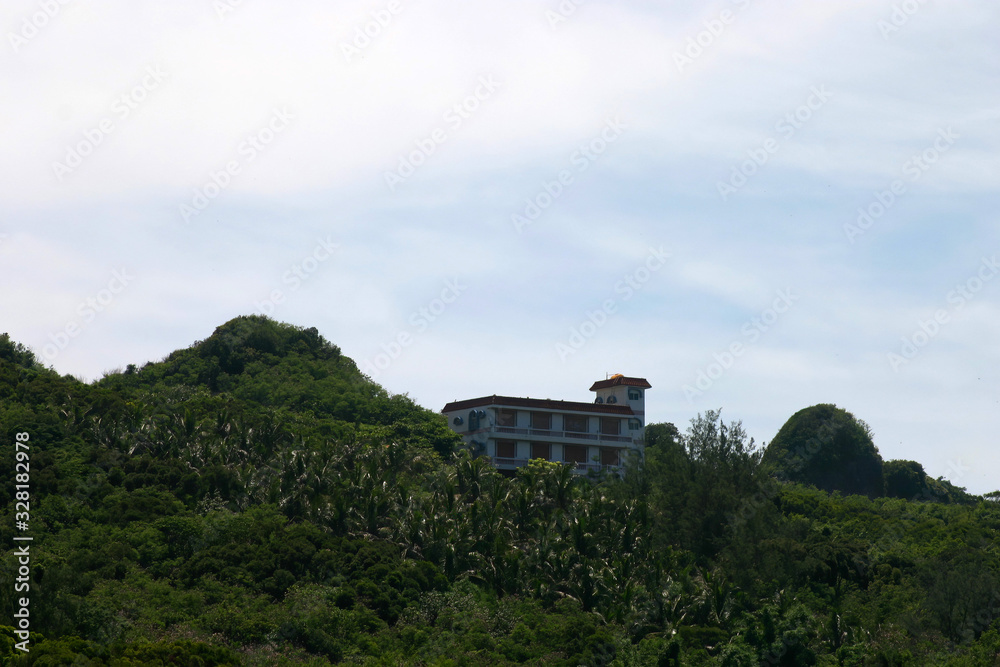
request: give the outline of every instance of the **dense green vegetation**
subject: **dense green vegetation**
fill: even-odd
[[[883,490],[883,461],[872,439],[870,428],[847,411],[830,404],[820,404],[796,412],[779,431],[765,452],[764,461],[774,467],[777,474],[789,480],[811,484],[828,491],[839,490],[844,493],[866,495],[870,497],[881,495]]]
[[[1000,509],[994,498],[975,498],[907,461],[882,462],[864,424],[831,405],[798,412],[766,450],[749,439],[739,422],[725,423],[715,410],[696,417],[684,434],[669,423],[647,427],[647,457],[624,477],[580,478],[562,464],[535,461],[509,479],[461,450],[442,417],[374,384],[317,332],[250,316],[223,325],[210,338],[143,368],[130,367],[89,385],[41,367],[24,347],[0,336],[0,427],[4,469],[13,471],[15,433],[31,435],[32,526],[31,653],[17,652],[12,628],[0,627],[0,658],[13,665],[656,665],[996,665],[1000,660]],[[0,584],[0,626],[13,623],[15,560],[7,556]],[[1,539],[14,543],[13,473],[3,477]]]

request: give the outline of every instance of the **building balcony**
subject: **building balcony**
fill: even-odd
[[[506,435],[519,435],[531,440],[548,439],[561,441],[568,440],[584,441],[590,443],[596,442],[621,443],[631,444],[638,440],[630,436],[616,435],[600,433],[591,433],[568,431],[562,431],[526,428],[499,426],[490,426],[483,429],[483,431]]]
[[[596,463],[576,463],[576,471],[581,473],[590,472],[600,472],[604,471],[619,472],[624,468],[620,465],[607,465]]]
[[[519,468],[527,465],[528,459],[493,457],[491,459],[494,466],[498,469],[509,470]]]

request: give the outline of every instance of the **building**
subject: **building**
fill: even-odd
[[[575,463],[578,472],[620,469],[629,453],[642,453],[645,424],[645,391],[652,386],[643,378],[626,377],[618,374],[605,380],[596,382],[589,389],[597,394],[593,403],[498,396],[496,395],[448,403],[442,410],[451,428],[461,435],[474,454],[488,456],[499,470],[510,473],[534,459]]]

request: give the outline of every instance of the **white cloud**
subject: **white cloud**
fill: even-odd
[[[789,415],[815,402],[836,402],[873,424],[885,456],[921,460],[932,474],[948,476],[953,456],[977,470],[956,481],[981,492],[1000,487],[1000,468],[988,453],[996,427],[995,399],[998,316],[988,287],[898,374],[890,369],[885,356],[996,248],[998,147],[994,25],[998,9],[985,1],[923,6],[896,32],[883,39],[877,22],[892,15],[892,1],[790,4],[588,2],[553,30],[544,13],[558,4],[523,1],[457,6],[431,2],[410,3],[349,63],[341,48],[385,3],[372,1],[345,6],[308,2],[286,7],[246,1],[220,19],[210,2],[70,4],[22,48],[1,53],[0,84],[13,94],[0,107],[0,152],[0,307],[13,337],[41,349],[117,266],[133,266],[140,279],[56,359],[57,369],[94,378],[108,368],[147,361],[203,337],[235,314],[251,312],[275,288],[287,292],[274,317],[319,329],[358,361],[373,357],[452,276],[462,276],[470,289],[379,378],[435,410],[451,399],[497,392],[587,401],[589,384],[609,371],[650,377],[650,418],[685,425],[695,411],[722,405],[760,440],[769,440]],[[671,250],[673,259],[565,364],[555,349],[653,245]],[[693,407],[680,388],[741,334],[740,327],[788,286],[803,296]],[[509,220],[616,115],[629,129],[520,235]],[[962,136],[853,246],[842,229],[948,126]],[[776,123],[802,105],[817,85],[833,93],[736,194],[722,202],[716,185],[776,131]],[[344,248],[295,291],[282,280],[286,270],[328,234]],[[241,172],[186,226],[178,208],[232,159]],[[737,19],[681,73],[673,56],[725,8]],[[60,183],[51,166],[107,117],[114,130]],[[384,177],[438,127],[448,138],[393,192]],[[241,141],[266,127],[276,107],[295,117],[251,162],[240,151]],[[114,105],[157,65],[169,74],[124,118]],[[501,85],[455,128],[444,117],[491,75]],[[0,25],[15,31],[38,5],[20,0],[0,8]]]

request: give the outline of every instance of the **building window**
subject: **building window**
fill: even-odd
[[[620,448],[601,448],[601,464],[605,466],[616,466],[620,465]]]
[[[628,396],[629,400],[639,400],[642,398],[642,394],[640,390],[636,389],[628,389]]]
[[[551,413],[532,412],[531,415],[531,428],[537,430],[551,430]]]
[[[512,459],[516,458],[516,441],[511,441],[500,440],[496,442],[496,457],[501,458],[507,458]]]
[[[603,417],[601,419],[601,433],[607,435],[618,435],[620,432],[620,424],[621,420],[619,418]]]
[[[513,410],[508,410],[502,409],[497,411],[497,425],[503,427],[516,427],[516,412]]]
[[[588,432],[588,419],[586,416],[570,415],[563,415],[564,426],[564,430],[568,432],[584,433]]]
[[[550,445],[547,443],[531,443],[531,459],[539,459],[550,460]]]
[[[642,428],[641,421],[637,419],[629,419],[629,430],[636,431],[634,430],[639,430]]]
[[[571,445],[563,445],[563,460],[566,462],[583,463],[587,462],[587,446]]]

